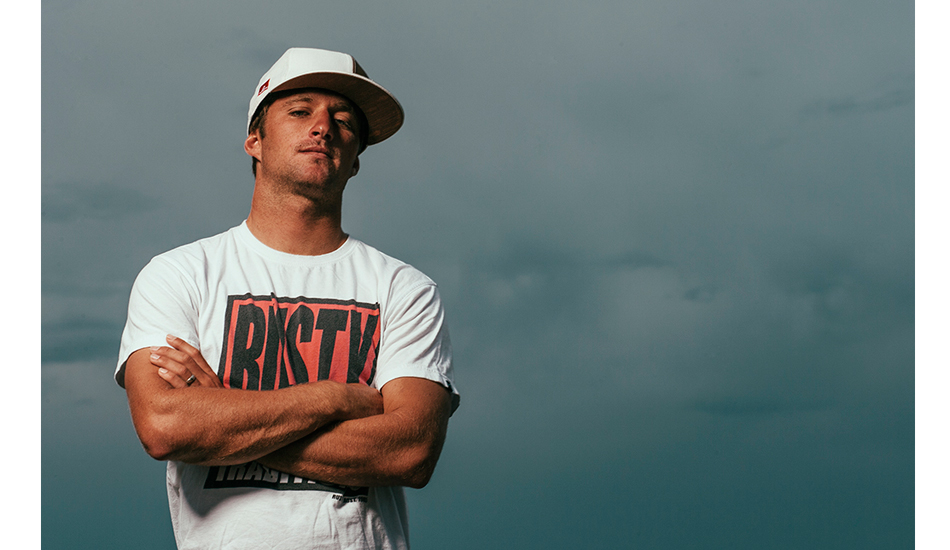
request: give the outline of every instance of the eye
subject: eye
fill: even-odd
[[[352,122],[347,118],[339,117],[335,119],[337,123],[347,129],[351,130],[353,129]]]
[[[310,113],[307,111],[302,109],[298,109],[290,112],[290,116],[295,117],[307,116]]]

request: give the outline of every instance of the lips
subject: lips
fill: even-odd
[[[315,153],[322,154],[328,157],[331,157],[330,151],[327,147],[319,145],[303,145],[298,148],[298,152],[305,153]]]

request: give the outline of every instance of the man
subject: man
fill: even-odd
[[[172,521],[178,548],[406,548],[408,524],[402,486],[421,487],[428,482],[440,453],[450,415],[459,403],[452,379],[451,349],[436,284],[418,271],[344,234],[341,225],[342,193],[349,178],[357,174],[361,150],[393,135],[403,123],[403,109],[391,94],[372,81],[349,54],[292,47],[261,79],[250,102],[245,150],[252,158],[255,185],[248,219],[238,227],[157,256],[142,270],[133,287],[115,380],[126,389],[134,426],[148,454],[168,462],[167,485]]]

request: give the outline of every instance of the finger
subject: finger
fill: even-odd
[[[153,347],[150,359],[152,364],[165,372],[162,377],[177,387],[190,386],[223,387],[216,376],[208,376],[194,363],[188,355],[170,348],[160,347]],[[174,379],[178,379],[185,382],[181,385]]]
[[[187,366],[170,354],[168,348],[163,348],[153,347],[149,357],[152,364],[157,367],[165,369],[175,376],[177,376],[184,380],[191,376],[191,371]]]
[[[211,377],[207,376],[199,366],[195,364],[191,357],[184,353],[171,348],[159,347],[152,348],[153,353],[150,356],[150,360],[154,366],[166,369],[170,374],[178,377],[185,381],[185,385],[195,385],[195,382],[201,378],[204,382],[204,386],[213,386],[214,382]]]
[[[209,372],[213,372],[212,370],[199,351],[185,341],[177,337],[170,335],[168,335],[166,339],[172,347],[186,354],[199,366]]]
[[[182,339],[169,334],[166,338],[167,342],[179,353],[185,356],[176,358],[183,364],[187,366],[196,379],[199,384],[206,387],[223,387],[223,385],[218,377],[216,372],[211,368],[201,354],[200,351]]]
[[[180,364],[190,371],[195,370],[200,370],[200,368],[188,354],[170,347],[156,347],[151,348],[153,354],[164,358],[169,361]]]
[[[178,375],[169,370],[165,368],[159,368],[157,372],[161,378],[162,378],[171,385],[176,388],[183,388],[188,386],[187,382]]]
[[[194,357],[196,355],[200,358],[200,354],[197,349],[192,346],[186,341],[173,335],[170,334],[166,336],[166,341],[173,347]]]

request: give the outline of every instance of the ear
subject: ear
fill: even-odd
[[[261,160],[261,142],[258,131],[255,131],[249,134],[244,144],[244,149],[249,156],[251,156],[259,161]]]
[[[359,170],[360,164],[359,157],[355,157],[357,158],[355,159],[350,177],[352,177],[356,176]]]

